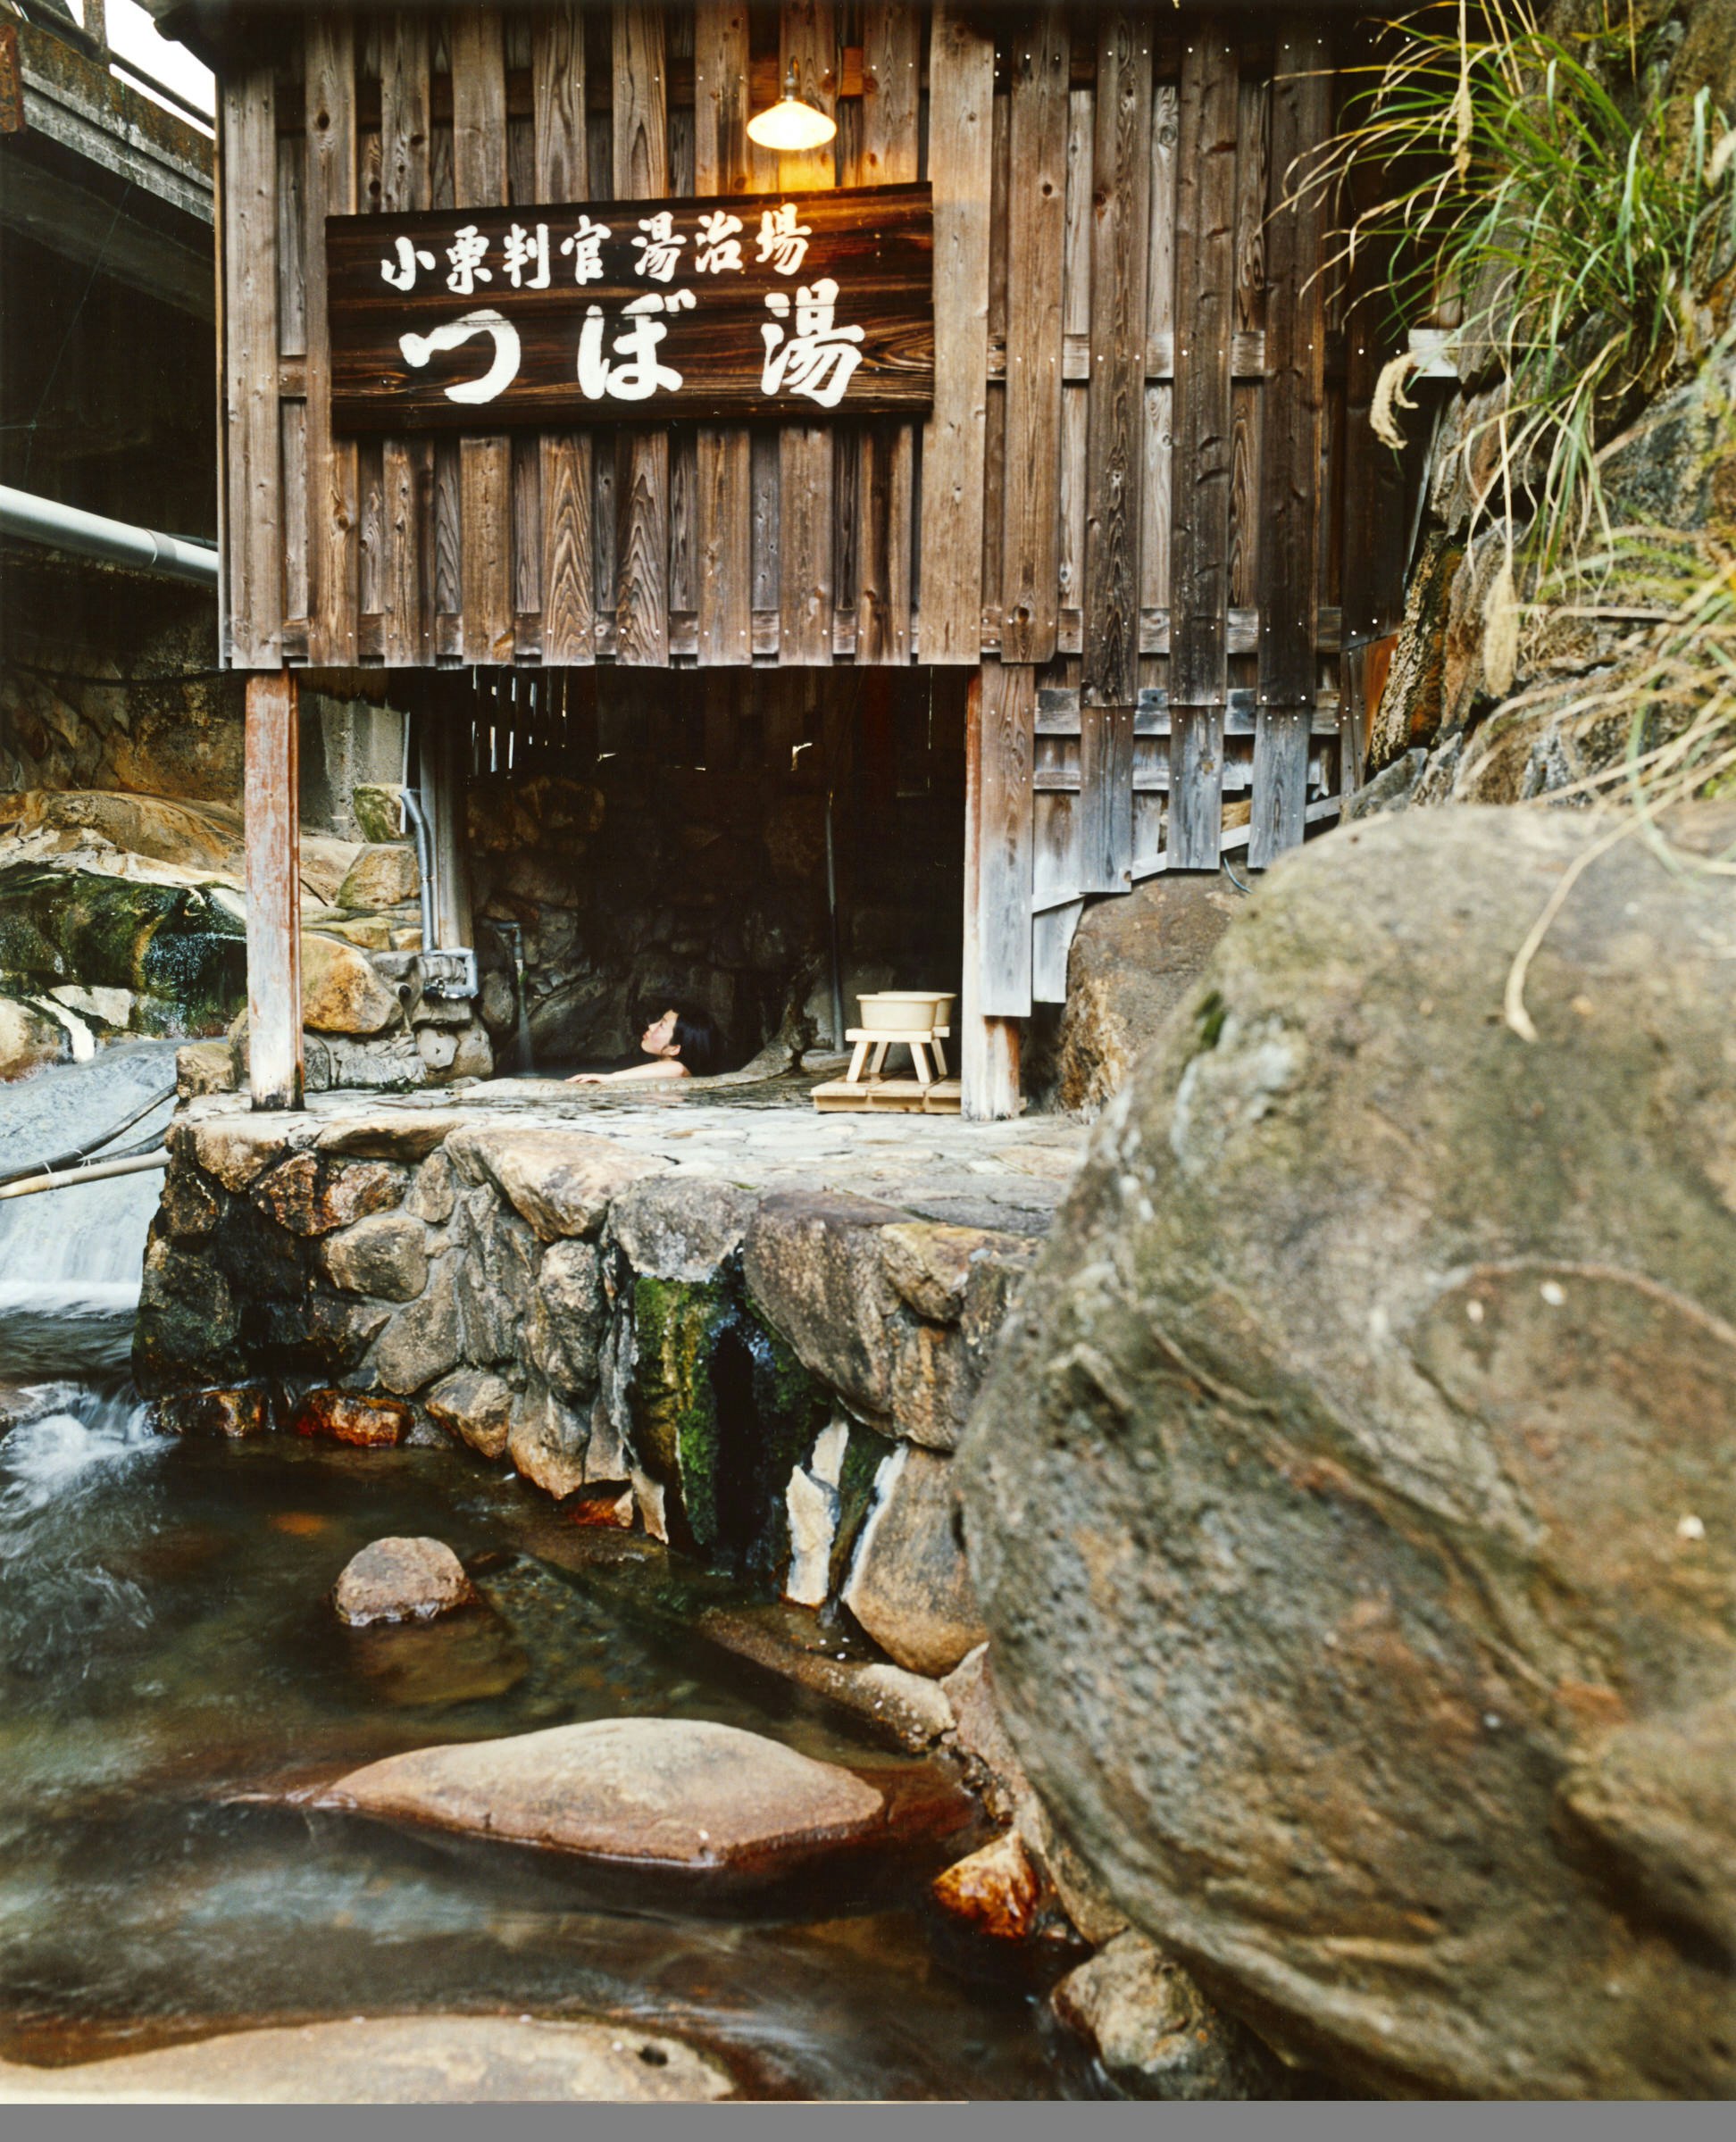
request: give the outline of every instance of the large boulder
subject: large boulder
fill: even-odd
[[[664,1719],[622,1719],[565,1726],[497,1740],[440,1746],[389,1757],[341,1779],[329,1796],[330,1804],[374,1816],[613,1861],[689,1869],[781,1867],[870,1836],[884,1825],[882,1795],[852,1773],[747,1731],[715,1723]]]
[[[1108,1111],[1009,1328],[962,1454],[968,1541],[1009,1732],[1047,1807],[1138,1925],[1268,2035],[1378,2088],[1490,2096],[1728,2096],[1736,2088],[1730,1779],[1736,1699],[1736,884],[1707,872],[1673,874],[1636,838],[1589,865],[1544,940],[1528,979],[1534,1045],[1502,1021],[1509,965],[1551,893],[1601,829],[1578,814],[1473,811],[1373,820],[1287,858],[1226,937],[1199,984]],[[1704,806],[1678,829],[1708,852],[1736,839],[1736,806]]]

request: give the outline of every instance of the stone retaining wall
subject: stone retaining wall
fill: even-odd
[[[188,1103],[168,1134],[171,1161],[147,1252],[135,1368],[167,1425],[188,1432],[328,1434],[355,1443],[452,1437],[590,1514],[638,1523],[679,1549],[810,1607],[839,1601],[898,1665],[932,1677],[955,1668],[981,1636],[955,1521],[950,1460],[991,1346],[1036,1246],[1029,1237],[919,1219],[896,1204],[820,1190],[750,1190],[586,1130],[470,1120],[459,1110],[366,1105],[317,1114],[257,1114],[221,1096]]]

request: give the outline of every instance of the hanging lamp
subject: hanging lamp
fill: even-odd
[[[814,150],[830,142],[837,133],[836,121],[802,95],[799,65],[792,57],[787,69],[781,99],[750,119],[746,129],[749,138],[759,146],[783,154]]]

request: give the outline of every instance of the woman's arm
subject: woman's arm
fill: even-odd
[[[689,1076],[687,1067],[677,1059],[656,1059],[607,1074],[591,1073],[575,1075],[567,1082],[592,1084],[642,1081],[655,1079],[681,1079]]]

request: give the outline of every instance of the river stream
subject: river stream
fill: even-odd
[[[160,1438],[113,1363],[129,1317],[143,1233],[159,1177],[0,1204],[0,1385],[14,1421],[0,1454],[0,2058],[56,2065],[263,2023],[421,2012],[600,2016],[677,2032],[719,2053],[747,2096],[854,2099],[1047,2097],[1089,2088],[1042,2025],[1039,1988],[947,1936],[923,1899],[928,1878],[952,1853],[932,1840],[872,1871],[811,1875],[796,1899],[668,1888],[496,1846],[458,1848],[310,1806],[314,1791],[352,1767],[404,1748],[613,1716],[699,1717],[751,1729],[907,1790],[915,1766],[854,1735],[847,1719],[683,1631],[678,1608],[697,1581],[643,1538],[582,1534],[508,1472],[448,1448],[348,1451],[275,1437],[235,1446]],[[343,1629],[328,1596],[348,1556],[384,1534],[433,1534],[467,1561],[488,1609],[421,1628]],[[54,1225],[43,1210],[78,1198],[91,1207]]]

